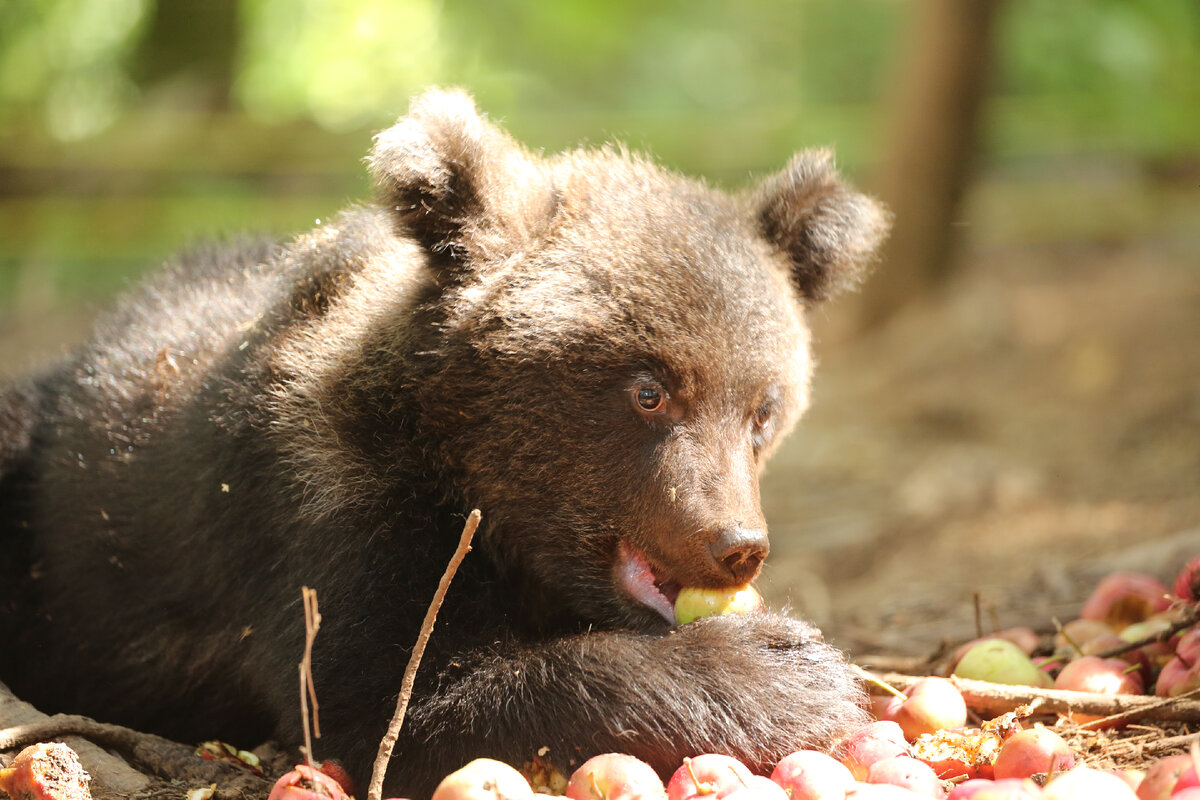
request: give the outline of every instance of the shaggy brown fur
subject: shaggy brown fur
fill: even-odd
[[[380,189],[379,204],[354,209],[286,246],[244,242],[193,253],[126,300],[74,357],[0,395],[0,491],[4,561],[0,677],[44,710],[79,712],[188,739],[217,736],[246,745],[271,734],[294,743],[300,734],[294,669],[302,648],[301,584],[318,589],[325,621],[314,654],[324,733],[318,755],[342,758],[364,780],[424,610],[469,508],[482,508],[485,524],[442,609],[390,773],[389,792],[420,796],[469,758],[485,755],[520,763],[544,746],[563,769],[598,751],[629,751],[665,772],[696,751],[726,751],[760,768],[801,745],[822,746],[862,720],[858,684],[813,627],[773,612],[703,621],[672,630],[660,611],[680,585],[723,586],[753,578],[768,549],[757,484],[764,462],[807,405],[810,362],[805,306],[855,282],[887,229],[882,208],[839,182],[828,153],[800,153],[783,172],[743,195],[723,194],[616,148],[534,157],[485,120],[462,93],[432,91],[377,140],[368,163]],[[629,588],[629,565],[662,591]]]

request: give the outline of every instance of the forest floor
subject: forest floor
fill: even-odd
[[[975,636],[975,594],[984,608],[984,629],[1021,624],[1052,631],[1052,618],[1073,619],[1098,578],[1115,569],[1145,571],[1170,581],[1187,558],[1200,553],[1200,228],[1200,203],[1194,191],[1165,204],[1180,223],[1136,239],[1096,230],[1081,238],[1011,243],[1001,234],[963,247],[963,267],[943,290],[869,335],[843,339],[837,307],[814,318],[818,363],[811,411],[769,466],[762,488],[773,548],[763,583],[768,600],[790,603],[824,627],[828,637],[860,658],[875,653],[929,654],[942,640],[961,641]]]

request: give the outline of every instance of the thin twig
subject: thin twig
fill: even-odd
[[[1166,641],[1175,634],[1200,622],[1200,604],[1191,604],[1179,620],[1173,623],[1169,627],[1145,637],[1110,648],[1096,654],[1099,658],[1110,658],[1153,643]]]
[[[452,578],[466,555],[471,550],[470,543],[481,518],[481,512],[476,508],[468,516],[457,548],[440,581],[423,622],[404,674],[395,712],[380,745],[374,765],[367,796],[369,800],[381,800],[384,776],[400,731],[411,694],[417,670],[437,616]]]
[[[1114,695],[997,684],[951,676],[951,680],[960,690],[968,707],[986,718],[1005,713],[1021,705],[1037,704],[1038,713],[1067,714],[1073,712],[1111,716],[1120,715],[1122,719],[1140,719],[1162,721],[1200,722],[1200,701],[1194,698],[1200,694],[1200,689],[1165,699],[1140,695],[1118,694]],[[922,677],[892,673],[886,673],[878,676],[892,686],[904,690]]]
[[[306,586],[302,586],[302,600],[305,618],[305,647],[303,656],[299,666],[300,688],[300,701],[304,739],[304,753],[306,762],[311,769],[314,765],[311,738],[321,738],[319,725],[318,704],[312,672],[312,650],[316,634],[319,629],[321,617],[318,611],[317,595],[316,591]],[[311,700],[311,729],[309,706]]]

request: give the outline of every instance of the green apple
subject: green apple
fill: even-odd
[[[762,598],[752,585],[719,588],[685,587],[680,590],[674,605],[675,619],[678,625],[683,625],[704,617],[748,613],[761,609],[763,605]]]

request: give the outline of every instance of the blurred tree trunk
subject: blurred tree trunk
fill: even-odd
[[[867,282],[859,306],[859,328],[869,328],[881,324],[899,308],[941,282],[954,270],[955,219],[971,174],[978,143],[977,122],[992,64],[994,23],[1001,0],[923,0],[917,8],[909,39],[910,48],[900,71],[886,158],[875,189],[895,214],[894,231],[885,249],[880,271]]]
[[[187,104],[211,110],[227,110],[230,106],[239,38],[239,0],[205,0],[201,2],[186,0],[158,0],[152,7],[146,29],[133,60],[132,75],[142,89],[183,93]]]

